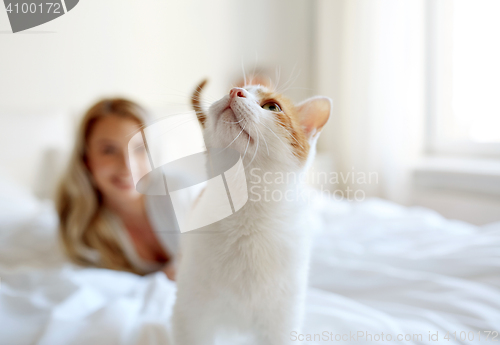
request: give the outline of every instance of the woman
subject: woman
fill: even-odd
[[[131,169],[137,169],[141,177],[147,170],[147,154],[145,150],[135,150],[130,157],[128,151],[128,142],[147,120],[147,114],[140,106],[128,100],[116,98],[102,100],[91,107],[82,120],[77,135],[76,144],[66,173],[61,182],[57,195],[57,208],[60,219],[60,233],[65,250],[70,259],[76,263],[111,269],[128,271],[143,275],[154,271],[163,270],[169,279],[175,280],[175,261],[178,239],[178,228],[168,196],[147,197],[136,191],[131,174]]]

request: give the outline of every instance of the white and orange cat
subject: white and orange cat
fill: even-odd
[[[317,139],[331,112],[331,99],[324,97],[313,97],[295,106],[289,99],[261,85],[248,85],[242,88],[233,88],[223,98],[211,105],[207,115],[202,110],[198,97],[205,81],[197,89],[193,97],[193,103],[204,132],[207,147],[231,147],[240,152],[243,159],[249,191],[249,199],[245,206],[229,217],[209,226],[209,231],[186,233],[181,236],[181,258],[177,280],[178,291],[172,322],[175,345],[213,345],[218,335],[228,338],[235,335],[248,334],[252,344],[267,345],[281,345],[289,342],[291,331],[300,331],[303,315],[305,292],[307,284],[310,236],[300,197],[300,176],[313,159]],[[235,337],[226,344],[238,344]],[[280,173],[287,177],[280,179],[275,178]]]

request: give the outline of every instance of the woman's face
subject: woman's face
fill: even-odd
[[[97,120],[94,124],[89,135],[87,145],[87,164],[96,185],[106,200],[116,203],[122,203],[140,198],[141,194],[136,191],[131,174],[128,150],[128,143],[132,136],[139,128],[139,122],[132,118],[121,117],[114,115],[110,115]],[[145,150],[135,150],[133,159],[132,166],[143,174],[147,172],[147,156]]]

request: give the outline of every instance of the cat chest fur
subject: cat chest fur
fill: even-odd
[[[307,255],[307,242],[303,225],[299,222],[301,213],[299,208],[281,202],[257,203],[250,201],[247,205],[236,214],[214,225],[205,236],[196,239],[197,255],[199,262],[205,266],[218,268],[206,276],[208,285],[212,282],[227,293],[231,292],[231,295],[246,299],[261,298],[263,293],[270,293],[270,288],[283,293],[297,283],[293,277],[300,275],[301,267],[305,265]],[[222,287],[218,285],[221,281],[225,283]]]

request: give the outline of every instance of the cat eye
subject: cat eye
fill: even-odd
[[[262,105],[262,107],[263,109],[268,110],[274,112],[281,112],[282,110],[279,105],[275,102],[269,102]]]

